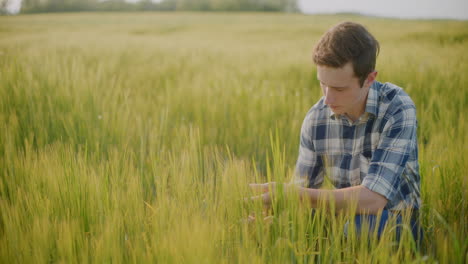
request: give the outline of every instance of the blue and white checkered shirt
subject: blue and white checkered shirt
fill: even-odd
[[[298,160],[296,166],[296,182],[310,188],[321,188],[325,173],[336,188],[344,188],[358,185],[362,185],[369,189],[382,195],[388,199],[385,209],[392,210],[402,210],[406,208],[420,208],[420,180],[418,160],[416,108],[412,100],[401,88],[393,84],[374,82],[370,88],[366,104],[365,113],[354,123],[344,115],[335,115],[325,103],[323,98],[309,110],[302,125]]]

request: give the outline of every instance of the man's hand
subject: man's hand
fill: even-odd
[[[260,200],[262,201],[264,206],[268,208],[271,206],[272,201],[272,197],[276,195],[278,191],[282,191],[284,195],[290,186],[290,184],[283,183],[269,182],[267,183],[260,184],[254,183],[249,184],[250,187],[254,192],[261,193],[260,195],[250,197],[250,200],[257,201],[255,200]]]
[[[254,192],[261,193],[260,195],[250,197],[250,200],[254,201],[261,200],[265,207],[266,207],[270,208],[272,199],[271,200],[270,189],[273,193],[276,186],[276,182],[268,182],[270,183],[265,183],[261,184],[253,183],[249,184],[249,186]]]

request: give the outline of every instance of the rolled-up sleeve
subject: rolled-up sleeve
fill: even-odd
[[[399,188],[403,179],[402,175],[411,153],[417,146],[416,138],[417,124],[415,107],[408,107],[395,111],[387,122],[382,133],[377,147],[372,155],[367,174],[361,184],[370,190],[380,194],[387,198],[390,202],[394,200],[399,193]]]
[[[323,163],[322,159],[315,151],[313,143],[312,134],[313,127],[309,118],[306,117],[302,125],[301,132],[300,140],[299,153],[298,159],[296,164],[295,183],[300,185],[304,187],[313,188],[320,188],[322,184],[323,180]]]

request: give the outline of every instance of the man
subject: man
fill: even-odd
[[[339,210],[356,207],[356,225],[359,230],[361,221],[366,218],[374,227],[376,219],[381,219],[378,224],[379,236],[389,216],[404,210],[409,210],[416,214],[420,205],[420,181],[418,160],[416,111],[414,103],[402,89],[391,83],[380,83],[376,81],[377,73],[375,67],[379,44],[371,34],[360,24],[345,21],[333,27],[324,34],[314,49],[313,60],[317,67],[317,76],[324,96],[309,110],[302,125],[299,152],[296,168],[296,185],[288,185],[298,192],[302,200],[308,201],[314,208],[320,200],[335,203],[335,208]],[[262,199],[265,204],[270,204],[274,182],[264,184],[251,184],[252,189],[261,189],[265,193],[252,199]],[[332,190],[320,190],[325,172],[336,189]],[[413,232],[414,236],[419,230],[413,218]],[[375,217],[381,211],[381,217]]]

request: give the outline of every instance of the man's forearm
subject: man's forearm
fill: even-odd
[[[318,207],[320,203],[334,203],[336,210],[347,210],[353,208],[355,208],[356,213],[361,214],[375,214],[384,208],[387,202],[386,198],[362,186],[354,186],[354,187],[332,190],[313,189],[301,187],[296,187],[300,198],[304,201],[309,203],[314,208]]]

